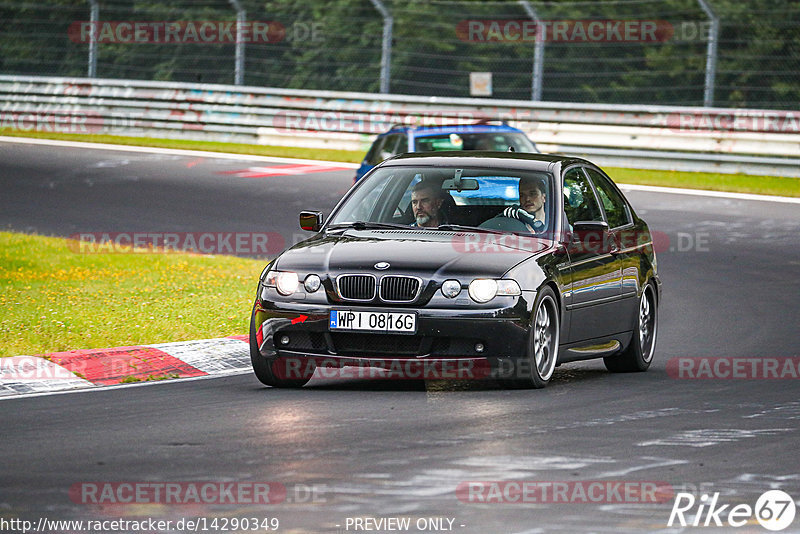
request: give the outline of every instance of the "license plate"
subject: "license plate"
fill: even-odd
[[[382,312],[339,310],[331,310],[330,315],[330,330],[351,330],[404,333],[416,333],[416,313],[402,312]]]

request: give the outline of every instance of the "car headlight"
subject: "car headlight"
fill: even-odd
[[[319,288],[321,284],[321,280],[319,276],[315,274],[311,274],[306,277],[304,283],[304,287],[307,292],[311,293],[316,292]]]
[[[516,281],[503,279],[498,280],[492,279],[476,279],[471,282],[469,286],[469,295],[475,302],[482,303],[488,302],[496,296],[517,296],[521,294],[520,288]]]
[[[442,283],[441,291],[444,296],[448,298],[454,298],[460,294],[461,290],[461,283],[457,280],[447,280]]]
[[[299,279],[297,273],[285,271],[271,271],[266,275],[265,285],[268,287],[275,287],[280,294],[286,296],[293,294],[297,289],[299,285]]]
[[[497,281],[492,279],[476,279],[471,282],[469,286],[469,296],[475,301],[481,303],[487,302],[495,297],[497,293]]]

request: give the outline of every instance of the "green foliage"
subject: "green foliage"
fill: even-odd
[[[605,2],[567,1],[530,2],[543,20],[618,20],[661,21],[675,33],[657,42],[546,42],[545,49],[543,99],[553,101],[702,105],[706,63],[708,18],[696,0],[612,0]],[[247,12],[247,21],[264,21],[286,28],[284,38],[267,43],[247,43],[245,49],[246,85],[314,89],[375,92],[379,89],[383,18],[369,0],[240,0]],[[517,1],[487,2],[463,0],[383,0],[393,17],[391,93],[445,96],[469,96],[469,73],[476,71],[493,72],[494,98],[529,99],[531,91],[534,42],[474,42],[457,33],[458,24],[473,20],[529,20],[524,8]],[[795,0],[708,0],[721,20],[714,104],[718,106],[787,109],[800,108],[800,4]],[[70,24],[89,19],[89,0],[0,0],[0,73],[81,76],[87,73],[88,44],[67,37]],[[220,83],[233,83],[235,46],[231,43],[188,43],[148,44],[102,43],[98,49],[97,77]],[[101,0],[100,21],[233,21],[236,14],[227,0],[174,0],[170,2],[147,0]]]

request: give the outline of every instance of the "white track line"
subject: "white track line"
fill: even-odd
[[[329,161],[261,156],[192,150],[171,149],[123,145],[114,145],[94,143],[0,136],[0,142],[92,149],[175,155],[180,155],[224,159],[257,161],[277,163],[297,163],[330,165],[353,169],[357,169],[360,165],[351,163]],[[658,193],[678,194],[759,201],[800,204],[800,198],[702,190],[627,184],[620,183],[619,186],[628,190]]]
[[[103,150],[174,155],[179,155],[223,159],[258,161],[273,163],[297,163],[336,166],[351,169],[357,169],[359,164],[331,161],[315,160],[294,158],[274,157],[193,150],[173,149],[126,145],[119,145],[29,138],[21,138],[0,136],[0,142],[77,148]]]
[[[660,193],[690,195],[756,201],[788,203],[800,204],[800,198],[777,196],[715,191],[688,189],[665,187],[627,184],[619,183],[619,187],[625,190]]]
[[[240,369],[222,373],[191,377],[151,381],[145,381],[105,386],[94,386],[82,388],[56,390],[47,392],[36,392],[2,396],[0,402],[8,400],[35,397],[69,394],[80,393],[91,393],[106,392],[117,389],[141,387],[169,384],[177,384],[191,381],[215,379],[241,375],[252,374],[252,369]],[[254,378],[254,385],[257,387],[262,385]]]

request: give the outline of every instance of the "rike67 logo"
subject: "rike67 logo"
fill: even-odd
[[[704,494],[697,500],[693,494],[683,492],[677,493],[667,525],[670,527],[679,525],[683,527],[721,527],[736,528],[744,526],[754,519],[764,528],[771,531],[782,531],[792,524],[796,513],[796,504],[790,495],[780,490],[769,490],[761,495],[753,506],[744,503],[732,505],[719,503],[720,492],[716,492],[712,495]]]

